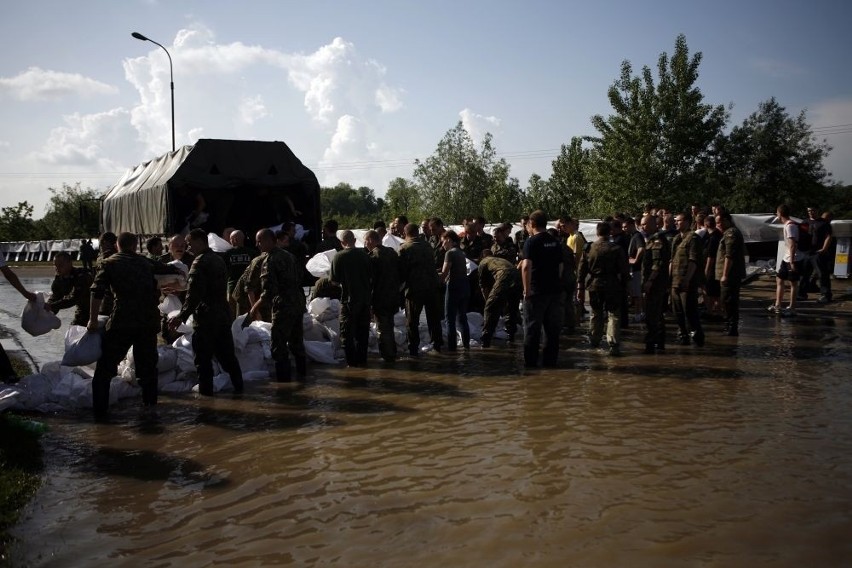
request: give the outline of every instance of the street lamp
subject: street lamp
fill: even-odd
[[[174,153],[175,149],[174,103],[174,93],[173,70],[171,57],[167,49],[159,43],[137,32],[132,32],[132,37],[142,41],[148,41],[162,48],[166,53],[168,57],[170,66],[170,76],[171,98],[171,116],[172,150]]]

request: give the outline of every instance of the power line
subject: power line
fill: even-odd
[[[331,171],[342,171],[396,168],[411,166],[420,158],[409,158],[367,160],[340,162],[325,165],[318,162],[305,162],[313,170],[326,172]],[[0,177],[13,178],[17,177],[91,179],[113,179],[126,173],[126,170],[114,172],[0,172]],[[497,158],[517,161],[541,159],[554,159],[561,153],[561,148],[547,148],[549,149],[527,150],[495,153]],[[852,123],[830,125],[811,128],[812,134],[819,136],[829,136],[852,133]]]

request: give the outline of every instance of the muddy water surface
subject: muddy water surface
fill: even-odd
[[[667,355],[639,355],[638,330],[627,334],[627,356],[615,359],[582,347],[578,338],[564,341],[563,369],[523,373],[517,348],[428,356],[386,367],[353,370],[315,365],[309,385],[259,384],[240,400],[224,395],[211,400],[164,396],[156,415],[143,415],[132,402],[116,410],[116,424],[93,425],[85,414],[48,417],[46,483],[13,532],[23,540],[14,551],[17,564],[37,566],[257,566],[261,565],[414,566],[657,566],[848,565],[852,556],[852,363],[849,317],[803,316],[795,322],[771,318],[750,311],[740,338],[720,338],[711,326],[706,348],[670,347]]]

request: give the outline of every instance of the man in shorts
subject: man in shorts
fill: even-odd
[[[777,270],[776,285],[776,294],[775,303],[767,308],[770,313],[779,314],[785,317],[790,317],[796,314],[795,307],[800,276],[802,270],[803,256],[798,249],[799,229],[797,224],[790,219],[790,210],[788,205],[783,204],[778,206],[776,214],[783,226],[783,237],[786,251]],[[790,286],[790,298],[788,307],[782,307],[784,296],[785,282]]]

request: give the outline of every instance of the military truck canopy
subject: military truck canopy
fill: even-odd
[[[272,227],[289,220],[304,225],[312,242],[320,232],[320,188],[315,174],[302,164],[285,143],[275,142],[199,139],[195,145],[185,146],[127,170],[123,177],[104,196],[101,213],[103,230],[117,233],[123,231],[141,234],[174,234],[198,227],[219,234],[226,227],[238,228],[251,235],[260,228]]]

